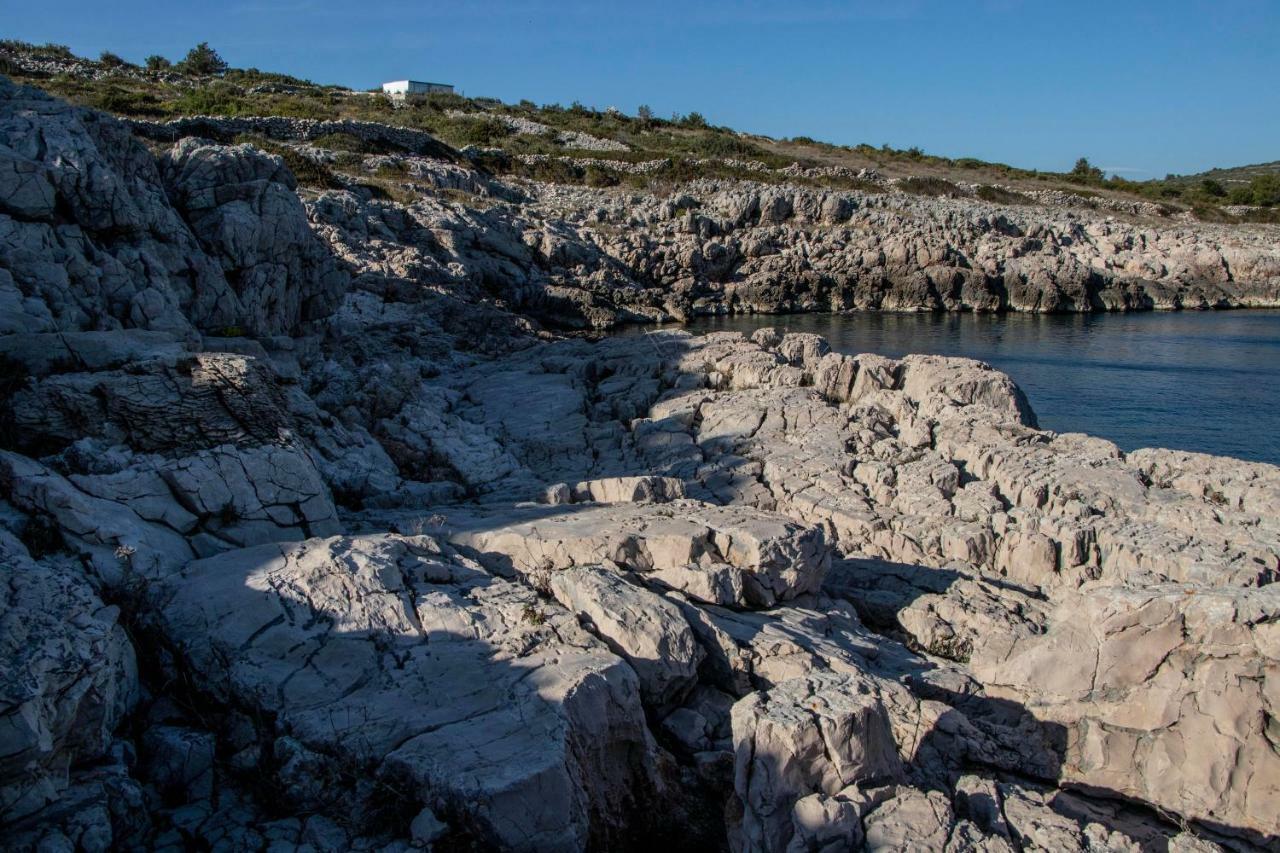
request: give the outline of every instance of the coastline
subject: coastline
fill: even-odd
[[[1280,658],[1280,467],[1043,430],[1017,382],[972,358],[843,354],[818,334],[649,332],[580,341],[562,332],[695,307],[733,273],[751,306],[793,305],[833,292],[852,305],[999,305],[1000,287],[1023,307],[1211,301],[1226,288],[1280,291],[1280,250],[1252,230],[1164,229],[954,202],[699,182],[694,201],[541,185],[522,201],[479,207],[427,192],[406,206],[359,188],[303,189],[280,155],[191,137],[152,151],[120,123],[0,79],[0,136],[10,139],[0,237],[0,651],[16,666],[0,680],[0,827],[19,849],[301,844],[359,850],[444,846],[571,851],[665,846],[758,851],[860,847],[1009,851],[1030,842],[1073,851],[1115,846],[1215,853],[1268,847],[1280,835],[1276,676]],[[427,159],[410,161],[423,182],[493,188],[495,178]],[[1110,257],[1111,277],[1097,278],[1081,257]]]

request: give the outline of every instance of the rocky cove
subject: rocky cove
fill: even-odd
[[[1103,438],[1041,430],[1023,392],[1005,375],[972,359],[837,353],[817,334],[665,332],[592,341],[563,332],[718,312],[882,309],[1071,311],[1278,304],[1280,259],[1275,230],[1152,221],[1051,205],[1028,207],[708,180],[667,197],[499,180],[449,152],[370,155],[432,192],[407,205],[355,188],[302,190],[280,157],[202,131],[148,147],[131,126],[0,78],[0,591],[0,834],[11,849],[606,850],[1197,850],[1274,849],[1280,830],[1280,468],[1162,448],[1125,452]],[[298,153],[322,161],[328,153],[295,140]]]

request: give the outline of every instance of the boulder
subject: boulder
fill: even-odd
[[[638,674],[643,701],[660,715],[674,706],[694,684],[704,653],[678,607],[662,597],[625,580],[618,573],[595,567],[576,567],[552,574],[549,585],[552,595],[629,664]]]
[[[888,716],[874,678],[846,674],[818,673],[786,682],[770,690],[752,694],[735,705],[732,713],[735,754],[735,792],[740,816],[730,832],[736,850],[785,851],[796,833],[791,816],[798,802],[815,791],[832,797],[853,784],[870,785],[894,780],[902,770]]]

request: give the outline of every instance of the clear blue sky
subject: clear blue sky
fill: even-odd
[[[88,56],[107,48],[135,61],[155,52],[177,59],[195,42],[207,39],[232,65],[282,71],[324,82],[363,87],[406,76],[454,83],[467,95],[617,107],[630,113],[645,102],[659,115],[699,110],[713,123],[773,136],[806,135],[833,142],[919,146],[933,154],[977,157],[1040,169],[1068,169],[1077,156],[1134,179],[1280,159],[1280,2],[1276,0],[1117,0],[1073,3],[1030,0],[852,0],[848,2],[515,2],[307,0],[217,0],[207,3],[124,0],[0,0],[2,37],[63,43]]]

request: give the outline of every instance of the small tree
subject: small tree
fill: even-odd
[[[637,116],[643,121],[648,122],[653,119],[653,113],[651,108],[646,104],[641,104],[637,110]]]
[[[216,51],[209,46],[207,42],[202,42],[189,51],[186,56],[179,64],[179,69],[185,73],[199,75],[213,75],[220,74],[226,71],[228,66]]]
[[[1222,184],[1215,179],[1201,179],[1200,186],[1201,191],[1207,195],[1220,198],[1226,196],[1226,191]]]
[[[1265,174],[1252,179],[1249,186],[1251,193],[1253,206],[1273,207],[1280,204],[1280,174]]]
[[[1086,157],[1082,157],[1077,160],[1070,174],[1074,177],[1086,180],[1101,180],[1104,176],[1102,169],[1093,166]]]
[[[99,61],[103,66],[111,68],[119,68],[129,66],[128,62],[118,55],[109,51],[104,51],[100,54]]]
[[[159,71],[168,69],[172,67],[172,63],[165,57],[158,55],[150,55],[144,60],[146,69],[153,71]]]
[[[701,113],[694,111],[686,115],[680,123],[685,127],[696,128],[706,128],[708,125],[706,120]]]

